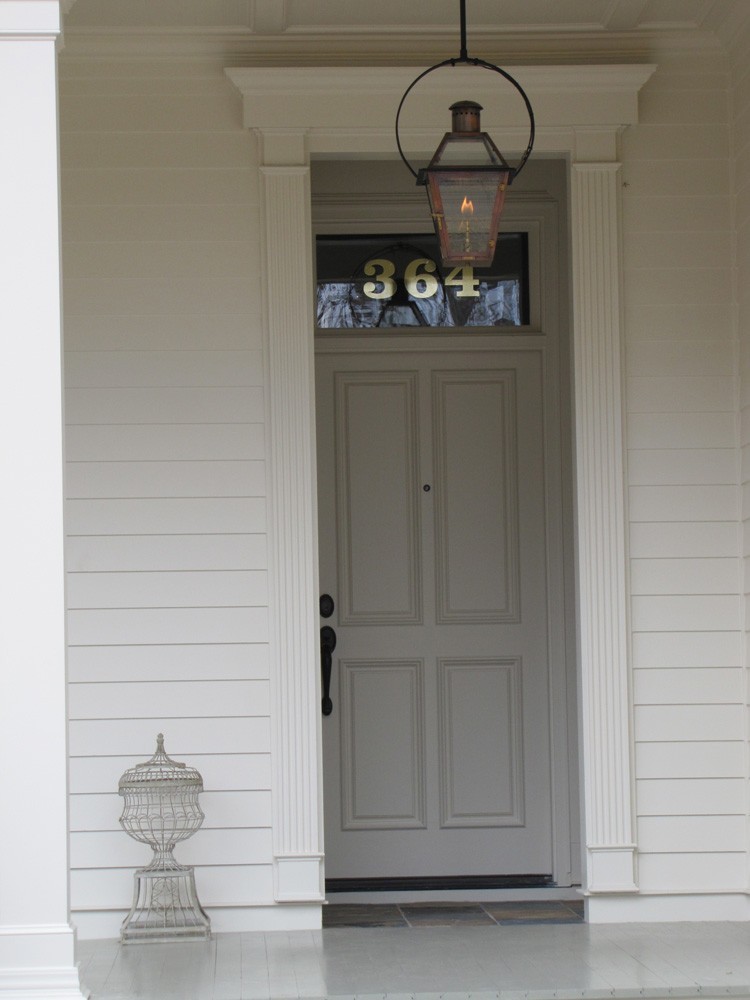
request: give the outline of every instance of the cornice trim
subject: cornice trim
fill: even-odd
[[[218,58],[256,66],[305,66],[370,64],[390,67],[420,62],[421,68],[449,57],[456,48],[454,35],[426,31],[415,37],[383,33],[350,35],[334,32],[267,34],[253,35],[246,27],[185,29],[109,29],[66,26],[67,50],[70,55],[81,58],[195,57]],[[472,44],[472,55],[509,66],[521,64],[575,64],[585,62],[651,61],[658,54],[676,52],[720,52],[726,50],[719,37],[707,32],[669,31],[607,32],[542,34],[535,33],[509,34],[495,31],[485,33]]]

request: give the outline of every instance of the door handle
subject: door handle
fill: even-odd
[[[333,705],[330,695],[330,689],[332,666],[332,654],[336,646],[337,639],[335,631],[330,625],[324,625],[320,631],[322,686],[322,714],[327,717],[332,713]]]

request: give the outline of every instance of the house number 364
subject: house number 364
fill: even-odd
[[[404,270],[403,280],[408,293],[412,298],[421,299],[430,298],[437,293],[440,283],[435,275],[436,263],[428,258],[415,258],[410,261]],[[375,280],[365,282],[363,289],[365,296],[372,299],[389,299],[395,295],[397,287],[395,262],[385,258],[375,258],[367,262],[364,267],[364,273]],[[444,286],[457,288],[456,297],[479,297],[479,280],[474,278],[473,266],[463,265],[453,269],[443,282]]]

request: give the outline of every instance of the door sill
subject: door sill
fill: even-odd
[[[490,875],[430,876],[347,878],[329,878],[325,880],[326,895],[332,894],[358,892],[390,892],[474,890],[525,889],[555,886],[552,875],[540,874],[505,875],[495,874]]]
[[[508,902],[570,900],[579,899],[581,894],[580,886],[557,885],[550,876],[491,876],[495,887],[480,884],[485,877],[462,878],[458,879],[443,877],[432,879],[423,878],[339,879],[326,880],[326,901],[332,904],[358,904],[362,905],[451,902]],[[423,888],[427,882],[432,888]]]

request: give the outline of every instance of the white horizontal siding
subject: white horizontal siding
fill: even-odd
[[[639,879],[642,888],[648,887],[650,893],[669,892],[684,893],[686,888],[695,893],[744,892],[746,887],[746,850],[734,852],[666,853],[642,854],[639,860]]]
[[[262,385],[263,373],[261,352],[255,350],[237,351],[215,351],[191,350],[187,344],[182,351],[137,351],[131,350],[69,351],[66,355],[66,386],[102,388],[117,387],[220,387],[253,386]],[[66,324],[75,325],[70,316],[66,316]]]
[[[154,753],[157,732],[165,733],[167,753],[182,761],[196,754],[239,754],[251,752],[270,753],[270,727],[268,718],[243,716],[225,718],[202,714],[191,717],[175,716],[156,718],[107,716],[103,714],[97,719],[72,720],[70,724],[70,753],[72,757],[97,756],[105,746],[109,756],[138,756],[140,760],[146,759]],[[102,707],[105,711],[112,703],[106,700],[108,685],[102,685]]]
[[[68,637],[71,645],[86,645],[125,644],[129,645],[214,642],[244,643],[267,640],[267,609],[239,607],[219,608],[188,607],[184,608],[142,608],[70,610],[68,614]]]
[[[744,887],[746,856],[746,767],[739,522],[741,500],[737,430],[736,371],[732,297],[731,182],[728,72],[719,54],[691,64],[681,56],[662,66],[641,93],[639,125],[623,136],[624,291],[628,490],[636,795],[639,886],[647,892],[709,892]],[[701,189],[700,173],[716,179],[708,198]]]
[[[264,458],[264,428],[262,424],[144,424],[69,425],[66,441],[67,459],[72,462],[119,461],[253,460]]]
[[[191,753],[190,762],[202,775],[207,796],[213,792],[258,791],[269,791],[271,786],[270,757],[268,753],[230,753],[224,751],[210,754]],[[70,764],[71,800],[71,812],[75,811],[78,797],[99,794],[113,794],[123,773],[129,768],[142,761],[144,756],[100,756],[86,755],[71,758]],[[243,780],[241,788],[236,779],[240,774]]]
[[[736,559],[740,548],[740,527],[737,521],[696,522],[682,521],[672,523],[662,522],[630,522],[630,553],[634,560],[657,559],[729,558]]]
[[[221,863],[227,865],[243,865],[249,856],[271,856],[271,830],[266,828],[228,829],[202,829],[175,848],[175,855],[183,864],[200,865],[210,864],[212,859],[221,859]],[[124,837],[123,830],[112,831],[74,832],[70,835],[71,865],[74,869],[88,867],[100,869],[128,867],[134,869],[150,861],[153,855],[150,848],[128,837]]]
[[[692,778],[719,779],[736,778],[744,780],[746,772],[744,739],[721,739],[697,742],[691,739],[669,742],[659,738],[651,742],[641,740],[636,743],[635,752],[636,772],[639,780],[655,778],[666,780]]]
[[[636,789],[638,811],[639,817],[673,815],[681,818],[698,814],[704,814],[722,817],[732,815],[744,817],[746,809],[746,797],[745,782],[740,778],[688,778],[680,780],[660,779],[639,779]]]
[[[200,865],[195,874],[198,897],[204,907],[221,906],[244,906],[251,899],[255,905],[268,905],[273,903],[273,874],[271,865]],[[112,868],[108,869],[84,868],[71,870],[71,897],[82,901],[77,908],[84,911],[115,909],[127,911],[132,903],[133,891],[133,876],[130,870]],[[136,863],[141,866],[144,859]]]
[[[133,868],[146,862],[148,851],[120,830],[117,783],[123,771],[153,754],[156,733],[164,732],[169,754],[198,768],[204,777],[205,827],[177,850],[180,860],[198,865],[196,876],[203,905],[249,905],[272,902],[270,751],[264,368],[258,269],[260,217],[253,138],[241,125],[241,109],[218,64],[143,60],[128,67],[61,60],[62,193],[65,329],[68,605],[71,802],[72,909],[118,909],[130,905]]]
[[[70,703],[69,712],[71,720],[100,719],[104,697],[110,705],[116,705],[119,718],[171,718],[179,711],[180,716],[196,717],[201,716],[224,717],[269,716],[269,686],[267,680],[232,680],[218,681],[214,679],[202,681],[148,681],[108,682],[106,691],[102,691],[101,683],[78,683],[70,685]]]
[[[680,378],[669,375],[658,376],[654,374],[630,375],[626,383],[626,396],[628,412],[650,414],[673,413],[684,414],[735,412],[735,384],[732,376],[710,376],[702,374]]]
[[[634,668],[685,668],[742,666],[743,662],[742,640],[740,631],[711,631],[705,632],[687,631],[637,632],[632,636],[633,664]]]
[[[633,672],[635,701],[641,708],[646,705],[701,705],[722,704],[735,706],[742,703],[744,680],[742,668],[715,668],[640,669]]]
[[[737,457],[736,449],[700,449],[696,448],[668,449],[631,449],[629,461],[629,480],[632,485],[655,485],[736,483],[737,475],[736,467]]]
[[[204,424],[233,422],[246,423],[263,421],[263,387],[157,386],[98,387],[66,387],[66,420],[69,425],[86,424],[100,424],[104,421],[118,425],[130,423],[155,423]],[[180,337],[185,337],[184,323],[179,322]]]
[[[267,678],[269,673],[269,653],[266,643],[230,644],[220,643],[125,646],[86,646],[70,647],[68,654],[69,677],[72,682],[98,681],[103,682],[115,682],[125,678],[130,681],[147,680],[200,680],[208,678],[219,680]]]
[[[630,412],[627,422],[627,432],[629,447],[633,449],[656,449],[679,448],[688,440],[693,448],[733,448],[735,444],[736,430],[736,418],[734,412],[690,413],[650,413]]]
[[[633,629],[637,631],[720,631],[738,630],[740,626],[740,598],[738,594],[717,595],[709,593],[704,595],[634,596],[631,601]]]
[[[692,853],[714,853],[718,852],[741,853],[746,849],[746,824],[744,815],[707,815],[689,816],[651,816],[639,818],[637,831],[638,841],[641,851],[645,853],[677,854]]]
[[[170,572],[150,571],[70,573],[68,577],[68,605],[69,609],[92,608],[131,608],[202,607],[262,606],[267,604],[267,575],[265,571],[212,571]]]
[[[702,521],[709,522],[724,521],[736,524],[739,510],[740,494],[737,485],[644,485],[632,486],[629,491],[629,504],[631,521],[667,522],[672,521]]]
[[[271,796],[269,791],[232,791],[203,792],[200,797],[200,804],[205,816],[202,829],[243,828],[261,827],[271,828]],[[119,818],[123,811],[124,799],[116,792],[80,794],[73,797],[71,804],[70,827],[72,832],[116,831],[120,829]]]
[[[66,503],[66,522],[69,535],[94,534],[132,535],[136,533],[147,534],[176,534],[205,533],[206,526],[213,524],[229,533],[264,533],[266,529],[266,502],[264,497],[222,497],[218,498],[194,497],[121,498],[69,499]]]
[[[145,497],[212,497],[219,496],[234,497],[263,496],[265,492],[265,469],[263,461],[210,461],[197,462],[175,461],[158,463],[152,462],[129,462],[67,463],[67,496],[74,499]]]
[[[76,573],[109,571],[244,570],[266,569],[266,534],[245,535],[237,534],[212,534],[208,531],[203,535],[198,534],[178,535],[123,535],[71,536],[68,541],[69,570]]]
[[[634,712],[634,725],[636,740],[646,742],[683,742],[692,740],[717,741],[724,739],[743,741],[745,724],[743,706],[739,704],[705,705],[690,704],[654,705],[636,705]]]
[[[677,559],[661,557],[639,559],[634,557],[631,562],[631,590],[634,595],[650,595],[735,594],[738,588],[740,564],[739,558],[699,558],[691,556]]]

